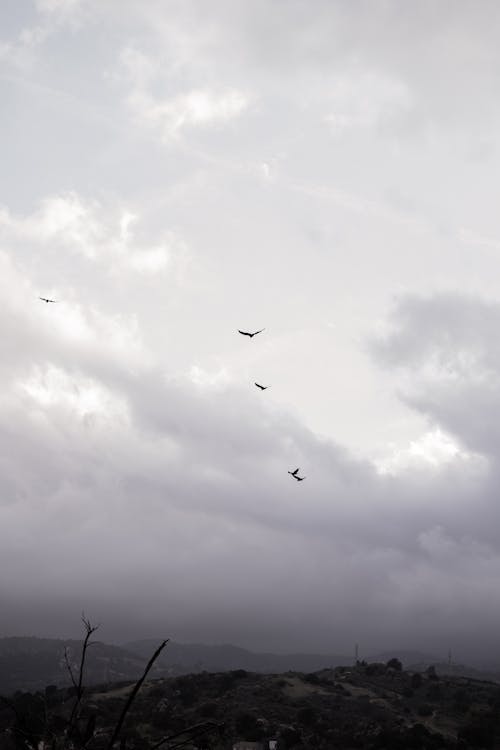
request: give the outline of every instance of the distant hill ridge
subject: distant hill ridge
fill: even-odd
[[[74,673],[77,675],[82,645],[82,640],[65,639],[54,639],[30,637],[0,637],[0,694],[7,695],[17,690],[32,691],[39,690],[50,684],[61,686],[70,685],[71,681],[65,658],[66,652]],[[111,682],[136,678],[143,671],[143,658],[120,647],[95,641],[89,649],[85,673],[86,684],[96,684],[100,682]]]
[[[344,655],[290,654],[257,653],[232,645],[181,644],[171,641],[154,666],[152,677],[173,676],[204,671],[221,672],[239,669],[267,673],[295,670],[309,672],[339,664],[349,664],[353,661]],[[17,690],[39,690],[50,684],[65,686],[71,683],[64,655],[66,649],[76,672],[81,652],[82,640],[14,636],[0,638],[0,694],[10,694]],[[85,674],[86,685],[135,679],[141,674],[145,664],[157,647],[161,639],[146,639],[127,643],[120,646],[95,641],[88,652]]]
[[[150,677],[154,678],[204,672],[222,672],[240,669],[258,673],[281,673],[289,671],[308,673],[331,667],[352,665],[354,657],[343,654],[318,654],[298,653],[282,654],[254,652],[231,644],[214,645],[200,644],[186,644],[170,641],[154,666]],[[63,687],[71,684],[64,656],[67,649],[75,672],[80,658],[82,641],[73,639],[57,639],[15,636],[0,638],[0,694],[9,695],[17,690],[32,691],[39,690],[51,684]],[[89,650],[85,673],[85,684],[91,685],[136,679],[142,672],[146,663],[160,642],[161,638],[132,641],[119,646],[96,641]],[[418,670],[431,663],[437,664],[440,660],[417,651],[405,651],[396,649],[367,657],[367,661],[386,661],[393,657],[399,658],[405,666],[414,665]],[[466,668],[460,667],[463,675]],[[441,671],[446,671],[441,663]]]
[[[263,652],[255,652],[229,644],[214,645],[200,644],[183,644],[170,641],[157,663],[167,669],[183,669],[176,674],[200,671],[224,671],[239,669],[255,672],[279,673],[287,670],[310,672],[341,664],[347,665],[352,663],[352,657],[340,654],[320,654],[296,653],[278,654]],[[146,658],[154,651],[158,642],[152,638],[125,643],[122,648]]]

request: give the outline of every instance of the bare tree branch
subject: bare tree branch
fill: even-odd
[[[77,689],[77,685],[71,665],[68,654],[68,650],[65,646],[64,652],[64,656],[65,664],[69,673],[72,684],[75,689]]]
[[[92,626],[90,620],[86,618],[83,611],[81,618],[85,628],[86,634],[83,642],[79,668],[78,682],[75,686],[76,690],[76,697],[75,701],[68,724],[67,734],[69,735],[73,731],[84,692],[83,681],[83,677],[86,658],[88,648],[91,644],[90,639],[92,635],[100,626]]]
[[[161,652],[168,642],[169,638],[163,641],[150,659],[145,669],[143,674],[136,683],[127,700],[117,723],[108,744],[108,750],[112,750],[114,744],[118,737],[127,714],[148,673]]]

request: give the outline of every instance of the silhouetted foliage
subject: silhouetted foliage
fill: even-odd
[[[495,730],[495,720],[491,717],[481,717],[473,720],[464,727],[459,733],[459,738],[467,743],[467,747],[474,748],[497,748],[498,745],[496,741],[498,737]]]
[[[255,716],[247,712],[240,712],[235,718],[235,730],[237,735],[249,741],[257,741],[261,739],[263,735],[262,727]]]
[[[288,750],[290,748],[295,748],[302,743],[302,738],[301,734],[297,729],[293,728],[286,728],[281,731],[280,737],[280,747],[282,746]]]
[[[388,669],[393,669],[400,672],[403,668],[402,663],[399,659],[395,658],[391,658],[391,659],[387,661],[386,665]]]
[[[420,673],[416,672],[412,675],[411,680],[411,687],[415,690],[419,689],[421,687],[422,683],[422,677]]]

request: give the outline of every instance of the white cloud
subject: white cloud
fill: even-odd
[[[0,322],[5,358],[2,364],[2,375],[10,382],[12,377],[29,378],[32,367],[36,364],[49,363],[57,368],[63,367],[68,360],[76,370],[86,370],[94,366],[105,371],[143,372],[151,366],[151,356],[144,346],[139,328],[137,316],[132,312],[118,313],[103,310],[101,306],[86,299],[80,298],[74,287],[67,282],[50,286],[50,297],[58,300],[57,304],[47,305],[39,300],[41,284],[38,274],[43,273],[44,263],[40,263],[41,272],[37,266],[24,265],[21,258],[14,260],[4,251],[0,251],[0,286],[3,302],[3,315]]]
[[[182,82],[176,80],[176,56],[147,54],[135,46],[127,45],[121,51],[115,69],[107,73],[108,79],[127,88],[126,101],[137,122],[158,132],[164,141],[174,140],[189,129],[219,126],[239,117],[250,105],[250,98],[246,92],[234,86],[199,84],[199,77],[189,76],[181,76]],[[175,44],[179,43],[179,36],[174,34]],[[173,92],[165,96],[164,90]],[[167,48],[172,46],[172,39]]]
[[[161,247],[152,248],[142,252],[137,252],[130,256],[128,263],[130,268],[144,274],[153,274],[164,271],[167,267],[169,262],[169,256],[166,247],[160,246]]]
[[[26,216],[13,216],[4,207],[0,212],[0,238],[23,243],[27,242],[57,247],[70,254],[79,254],[88,260],[106,265],[108,272],[114,274],[129,270],[143,274],[161,274],[170,269],[180,271],[185,267],[187,260],[186,244],[173,232],[169,230],[163,233],[163,240],[150,245],[137,244],[134,236],[133,225],[140,223],[140,216],[127,209],[109,211],[97,201],[85,201],[75,192],[44,199],[36,211]]]
[[[167,99],[156,98],[152,94],[142,91],[135,91],[129,97],[129,103],[137,118],[147,124],[159,130],[164,140],[168,141],[190,127],[198,127],[221,124],[240,116],[249,104],[249,100],[242,92],[234,90],[216,91],[205,89],[198,89]]]
[[[444,434],[438,427],[427,432],[416,440],[410,442],[409,446],[405,447],[391,446],[390,452],[385,456],[374,461],[375,466],[380,474],[394,476],[414,472],[425,472],[429,470],[439,471],[446,468],[456,462],[469,463],[468,469],[474,471],[481,467],[482,462],[480,456],[475,456],[460,448],[451,436]]]
[[[227,385],[231,379],[227,368],[223,367],[216,371],[210,372],[196,365],[192,365],[188,373],[188,378],[196,385],[204,387],[209,386],[218,386],[222,387]]]
[[[116,428],[118,422],[123,427],[127,425],[128,414],[125,401],[119,398],[95,379],[76,373],[70,373],[59,367],[48,365],[44,369],[36,365],[26,379],[18,381],[14,386],[21,394],[25,393],[41,410],[59,410],[63,418],[70,422],[74,417],[87,423],[91,421],[95,424],[95,420],[113,422]]]

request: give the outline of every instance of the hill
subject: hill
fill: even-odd
[[[0,694],[8,695],[17,690],[29,691],[42,689],[48,685],[65,686],[71,684],[65,657],[66,653],[74,671],[77,672],[83,641],[73,640],[47,639],[32,637],[9,637],[0,639]],[[86,666],[86,682],[92,684],[137,678],[143,670],[144,659],[119,647],[95,641],[89,650]]]
[[[309,672],[316,671],[326,667],[352,663],[352,658],[337,654],[307,654],[302,653],[280,654],[254,652],[229,644],[217,645],[195,644],[183,644],[171,641],[158,660],[158,665],[171,674],[183,674],[202,671],[214,672],[239,669],[255,672],[276,673],[291,670]],[[152,653],[158,644],[158,640],[149,639],[125,643],[124,649],[146,658]]]
[[[323,669],[353,663],[351,658],[338,654],[287,654],[257,653],[232,645],[182,644],[170,641],[153,667],[152,677],[170,677],[203,672],[221,672],[241,669],[257,673],[282,673],[290,670],[303,673],[316,672]],[[43,690],[48,684],[63,687],[71,685],[65,657],[67,652],[75,672],[81,653],[82,641],[25,637],[0,638],[0,695],[9,695],[17,690],[30,691]],[[136,679],[141,674],[145,663],[158,646],[159,640],[148,639],[126,643],[122,647],[97,641],[89,648],[85,672],[88,685]],[[425,671],[433,657],[415,652],[396,651],[377,655],[373,660],[386,662],[391,655],[399,658],[402,663],[412,671]],[[481,671],[461,665],[454,665],[451,673],[455,676],[463,676],[478,679],[500,680],[500,674]],[[436,669],[441,675],[450,672],[448,664],[435,662]],[[412,659],[419,660],[413,664],[408,664]]]
[[[348,658],[338,655],[256,653],[231,645],[184,644],[169,642],[167,647],[156,663],[154,669],[154,676],[173,676],[204,671],[217,672],[239,669],[256,672],[313,671],[326,667],[349,662]],[[69,655],[74,668],[79,660],[83,641],[38,638],[34,637],[0,638],[0,694],[8,695],[17,690],[40,690],[48,685],[67,686],[71,683],[65,659],[65,651]],[[141,674],[144,664],[158,646],[159,640],[150,639],[128,643],[121,647],[96,641],[89,650],[86,668],[87,685],[137,678]]]
[[[269,748],[271,739],[279,750],[312,748],[326,750],[336,747],[346,750],[412,750],[498,748],[500,744],[500,686],[489,682],[453,677],[439,678],[432,669],[423,674],[403,671],[397,661],[387,664],[361,664],[354,668],[325,669],[315,673],[256,674],[241,670],[212,674],[208,673],[150,680],[144,684],[126,718],[120,737],[127,750],[150,750],[162,746],[227,750],[239,741],[253,742],[255,748]],[[51,689],[39,694],[17,694],[8,705],[0,706],[0,748],[10,750],[37,744],[49,735],[56,750],[66,747],[64,734],[74,703],[74,691]],[[88,691],[72,736],[73,747],[104,750],[134,684],[104,685]]]

